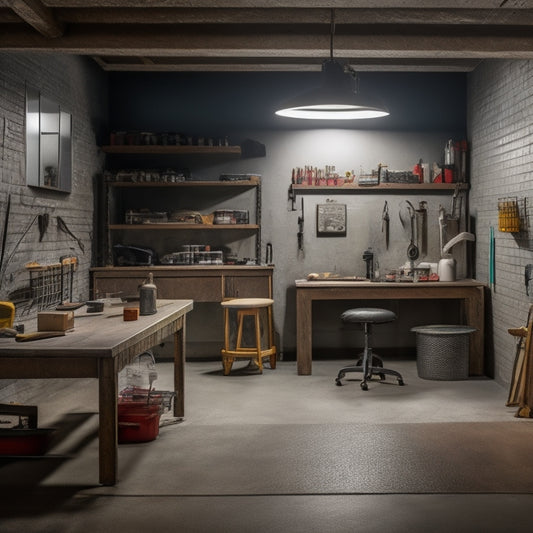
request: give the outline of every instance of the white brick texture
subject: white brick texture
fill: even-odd
[[[476,250],[476,277],[481,281],[489,283],[489,238],[490,226],[494,227],[495,243],[495,285],[490,291],[489,304],[487,308],[488,322],[486,345],[488,364],[492,365],[495,379],[502,384],[510,383],[515,355],[515,339],[507,332],[508,328],[525,325],[531,298],[526,295],[524,276],[525,265],[533,262],[533,254],[528,231],[517,234],[498,231],[498,200],[502,198],[515,198],[526,203],[526,210],[531,201],[533,151],[531,147],[533,140],[532,130],[533,100],[533,61],[496,60],[484,62],[468,77],[468,134],[470,142],[470,172],[471,178],[470,211],[475,220],[477,237]]]
[[[108,101],[106,76],[90,59],[72,56],[0,53],[0,232],[4,231],[7,201],[10,197],[10,211],[6,243],[0,275],[0,300],[11,300],[16,302],[16,321],[34,318],[38,310],[29,293],[29,274],[24,265],[32,260],[46,265],[57,262],[61,256],[76,255],[80,265],[74,276],[73,299],[89,299],[89,271],[93,253],[93,190],[96,177],[103,170],[104,158],[98,149],[97,135],[107,130]],[[26,186],[25,171],[25,88],[28,83],[43,94],[53,99],[72,114],[72,150],[73,154],[72,193],[64,194]],[[48,213],[50,222],[41,242],[35,216]],[[59,229],[56,222],[59,215],[72,232],[83,244],[85,251],[81,250],[77,242]],[[0,380],[0,389],[7,385],[6,380]]]

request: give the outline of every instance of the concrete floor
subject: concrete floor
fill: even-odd
[[[46,459],[0,463],[0,532],[11,532],[165,531],[196,532],[428,532],[529,532],[533,526],[533,491],[496,493],[489,487],[480,492],[446,490],[441,493],[374,491],[370,493],[344,491],[341,471],[336,492],[334,475],[321,483],[319,458],[330,450],[317,450],[309,442],[289,441],[294,436],[328,428],[330,442],[356,427],[371,424],[377,433],[376,446],[380,447],[380,429],[435,424],[509,423],[525,425],[533,430],[533,421],[514,418],[515,409],[505,407],[507,391],[488,378],[448,382],[419,379],[414,360],[401,360],[387,365],[402,372],[406,387],[397,387],[395,380],[371,383],[367,392],[361,391],[355,375],[342,387],[335,387],[334,377],[344,361],[313,361],[313,376],[297,376],[295,362],[279,362],[276,370],[265,369],[262,376],[246,368],[244,362],[236,363],[232,376],[222,376],[220,362],[191,362],[186,365],[186,419],[180,423],[162,428],[157,442],[119,446],[119,484],[115,487],[98,487],[97,479],[96,416],[88,414],[71,433],[69,438],[58,444]],[[39,404],[41,427],[54,425],[61,413],[95,413],[97,388],[95,380],[52,380],[20,382],[3,391],[0,400]],[[285,478],[313,479],[313,483],[290,491],[273,479],[271,470],[288,460],[287,441],[314,461],[296,463],[296,470],[285,472]],[[252,435],[265,435],[281,445],[274,455],[240,446]],[[158,362],[156,388],[170,390],[172,364]],[[221,433],[228,439],[222,453],[210,456]],[[185,450],[181,437],[189,433],[203,436]],[[388,473],[377,464],[375,472],[386,484]],[[370,452],[355,448],[352,453],[359,455]],[[249,485],[252,476],[254,491],[242,490]],[[191,484],[179,478],[190,476]],[[513,462],[512,449],[506,459]]]

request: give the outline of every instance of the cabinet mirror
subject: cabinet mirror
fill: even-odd
[[[72,155],[71,126],[71,115],[52,99],[42,95],[36,88],[26,87],[26,183],[30,186],[65,192],[71,192]]]

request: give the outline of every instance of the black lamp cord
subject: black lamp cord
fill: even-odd
[[[331,19],[330,28],[330,60],[334,61],[333,60],[334,41],[335,27],[335,9],[332,8],[330,11],[330,21]]]
[[[330,11],[330,61],[334,61],[334,46],[335,24],[335,10],[333,7]],[[354,82],[354,92],[357,93],[359,89],[359,78],[357,73],[348,63],[343,66],[344,73],[350,75]]]

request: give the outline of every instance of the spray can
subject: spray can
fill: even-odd
[[[454,149],[453,140],[451,139],[449,140],[448,140],[445,146],[444,155],[444,164],[448,166],[453,166],[454,164]]]

